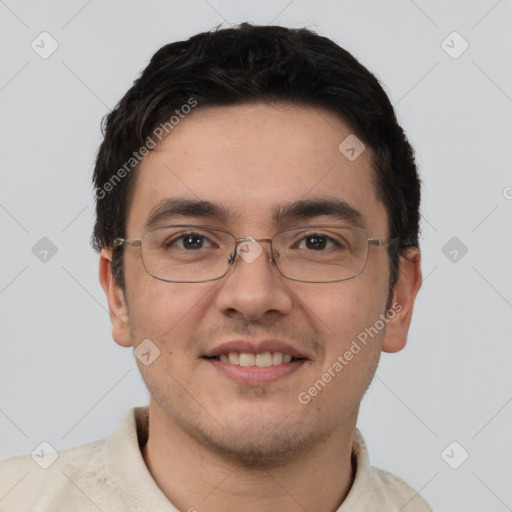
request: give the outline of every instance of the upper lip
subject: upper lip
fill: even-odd
[[[231,352],[250,353],[259,354],[257,353],[272,352],[281,352],[285,354],[290,354],[293,358],[301,359],[308,358],[308,356],[293,347],[289,344],[280,340],[274,339],[267,339],[259,341],[253,341],[240,339],[238,340],[233,340],[222,343],[208,350],[202,357],[214,357]]]

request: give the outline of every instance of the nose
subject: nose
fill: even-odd
[[[292,309],[292,296],[289,288],[273,262],[269,240],[263,239],[246,238],[241,239],[236,251],[232,256],[234,260],[230,269],[222,281],[221,288],[217,294],[216,301],[217,308],[224,314],[232,318],[241,317],[254,321],[270,315],[287,315]]]

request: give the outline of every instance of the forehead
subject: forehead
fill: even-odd
[[[237,223],[268,228],[276,223],[276,212],[284,206],[302,200],[328,198],[342,201],[360,212],[370,230],[386,230],[386,213],[384,207],[376,198],[370,149],[366,148],[357,159],[347,158],[344,141],[349,141],[353,147],[354,135],[349,125],[338,116],[322,109],[284,104],[243,104],[238,106],[198,108],[179,123],[162,143],[143,160],[139,167],[128,218],[128,233],[142,233],[148,219],[157,207],[168,199],[177,198],[216,203],[228,214],[224,220],[232,224],[223,226],[234,230]]]

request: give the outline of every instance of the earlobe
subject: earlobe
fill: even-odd
[[[382,349],[385,352],[396,352],[402,350],[406,344],[408,331],[410,326],[414,304],[418,292],[421,286],[422,280],[420,263],[421,259],[421,254],[419,250],[415,248],[410,248],[400,259],[399,276],[394,289],[393,300],[388,315],[389,321],[387,324]]]
[[[99,277],[101,285],[106,294],[112,326],[112,335],[114,340],[120,345],[126,347],[132,346],[129,329],[128,312],[125,296],[122,289],[118,286],[112,272],[112,257],[111,252],[105,248],[100,252],[99,271]]]

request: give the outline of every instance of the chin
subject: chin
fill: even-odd
[[[329,433],[294,431],[288,428],[286,430],[278,428],[272,430],[261,425],[255,425],[259,432],[250,432],[243,430],[238,434],[230,436],[223,432],[217,436],[211,432],[207,435],[196,432],[197,439],[204,446],[228,463],[249,469],[267,470],[273,468],[285,466],[297,462],[306,452],[329,436]]]
[[[267,470],[271,468],[286,466],[296,462],[320,443],[331,436],[336,429],[335,425],[316,425],[310,424],[302,417],[298,417],[281,408],[278,415],[274,407],[266,411],[264,407],[260,407],[251,414],[247,409],[244,416],[242,409],[223,420],[218,416],[219,422],[211,423],[207,429],[202,425],[189,423],[186,427],[187,434],[215,455],[233,465],[250,469]]]

